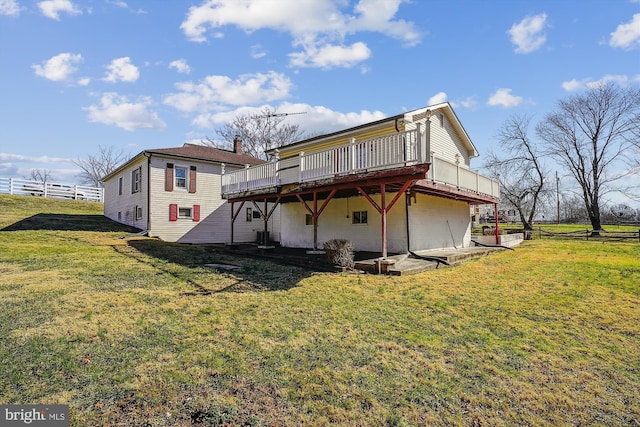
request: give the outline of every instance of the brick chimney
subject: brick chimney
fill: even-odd
[[[242,154],[242,141],[239,135],[236,135],[233,142],[234,143],[233,152],[238,154]]]

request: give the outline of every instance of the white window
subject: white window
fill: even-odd
[[[175,187],[178,188],[187,188],[187,168],[185,167],[180,167],[176,166],[175,169]]]
[[[354,211],[352,214],[352,224],[367,224],[368,222],[368,218],[367,211]]]
[[[178,218],[192,218],[192,208],[180,207],[179,206],[178,213]]]
[[[135,219],[138,220],[142,219],[143,214],[143,210],[141,206],[136,206],[135,209]]]
[[[141,191],[140,184],[141,172],[140,168],[133,170],[132,173],[132,193],[136,193]]]

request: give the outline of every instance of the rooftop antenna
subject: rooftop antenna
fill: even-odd
[[[291,113],[270,113],[265,115],[255,116],[252,117],[256,118],[265,118],[278,117],[282,117],[292,115],[307,114],[307,112],[295,112]]]

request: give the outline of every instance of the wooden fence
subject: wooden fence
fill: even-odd
[[[19,195],[27,195],[45,197],[63,198],[67,199],[103,202],[104,198],[103,188],[71,184],[34,181],[16,178],[0,178],[0,193]]]

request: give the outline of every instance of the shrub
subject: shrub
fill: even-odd
[[[333,239],[324,243],[323,248],[330,262],[334,265],[351,269],[353,269],[355,264],[354,261],[354,246],[349,240],[343,239]]]

